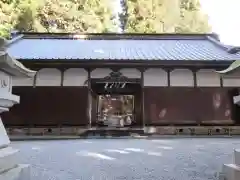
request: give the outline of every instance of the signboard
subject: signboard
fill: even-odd
[[[111,88],[109,89],[114,88],[124,88],[126,86],[126,82],[109,82],[111,83],[107,82],[106,81],[104,88],[106,89]]]
[[[129,78],[123,75],[121,72],[117,71],[113,71],[107,76],[103,78],[92,78],[91,81],[91,88],[92,92],[96,92],[98,94],[107,94],[105,93],[114,94],[131,94],[135,92],[136,87],[139,88],[141,80],[138,78]]]

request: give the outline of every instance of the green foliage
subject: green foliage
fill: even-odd
[[[129,13],[126,32],[153,33],[174,33],[172,32],[181,33],[205,33],[210,31],[210,28],[208,24],[208,17],[202,13],[200,5],[199,0],[127,0],[128,8],[128,15]]]
[[[15,27],[17,29],[21,31],[30,31],[34,30],[34,23],[37,11],[37,7],[36,0],[21,0],[18,6],[17,5],[18,16],[17,21]]]
[[[112,0],[0,0],[0,36],[8,37],[10,30],[16,29],[22,31],[51,32],[89,32],[93,33],[100,32],[112,32],[116,31],[113,21],[113,16],[111,4]],[[209,32],[210,29],[208,25],[207,17],[201,13],[198,0],[120,0],[124,11],[120,15],[121,26],[126,32],[141,33],[165,33],[178,32],[185,33],[194,32],[198,33],[203,32]]]

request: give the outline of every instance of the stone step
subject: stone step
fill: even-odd
[[[0,149],[0,175],[3,172],[8,171],[8,170],[13,168],[16,167],[16,162],[15,160],[16,156],[15,156],[19,150],[15,149],[11,147],[8,147]]]
[[[18,165],[14,168],[13,168],[8,171],[3,172],[5,173],[0,173],[0,180],[30,180],[30,169],[29,165],[21,164]]]
[[[223,174],[225,178],[223,179],[230,180],[239,180],[240,178],[240,167],[235,164],[224,164],[222,170],[222,174]]]
[[[118,129],[100,128],[96,128],[98,129],[93,129],[86,131],[84,135],[87,136],[108,136],[106,135],[110,136],[114,136],[118,137],[123,136],[140,135],[144,134],[144,130],[142,129]]]
[[[234,163],[239,166],[240,166],[240,149],[235,149],[234,152]]]

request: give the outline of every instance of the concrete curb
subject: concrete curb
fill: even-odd
[[[107,137],[101,136],[89,136],[85,137],[79,136],[48,136],[19,136],[17,137],[9,136],[10,140],[13,141],[29,141],[46,140],[72,140],[89,139],[139,139],[148,138],[146,137],[141,137],[125,136],[118,137],[106,136]]]
[[[9,139],[12,141],[28,141],[43,140],[69,140],[80,139],[80,137],[78,136],[9,136]]]
[[[28,141],[47,140],[71,140],[90,139],[145,139],[149,140],[154,139],[180,139],[184,138],[188,139],[203,138],[240,138],[240,136],[232,136],[216,135],[212,136],[200,135],[195,136],[187,135],[148,135],[146,136],[123,136],[119,137],[105,136],[89,136],[85,137],[81,136],[9,136],[10,140],[13,141]]]
[[[169,139],[173,138],[171,139],[186,138],[193,138],[191,139],[198,138],[240,138],[240,136],[238,135],[230,135],[232,136],[226,135],[152,135],[148,136],[148,139],[160,139],[169,138],[167,139],[171,138]]]

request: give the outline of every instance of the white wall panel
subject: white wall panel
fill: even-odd
[[[13,77],[12,80],[13,86],[33,86],[34,78],[33,77],[31,78],[27,78]]]
[[[107,76],[109,76],[109,74],[113,71],[111,69],[107,68],[96,68],[98,69],[94,69],[91,73],[91,78],[103,78]]]
[[[167,72],[162,69],[158,68],[150,68],[152,69],[147,69],[144,73],[144,86],[168,86]]]
[[[221,85],[220,81],[220,77],[218,73],[215,72],[215,70],[209,69],[203,69],[199,70],[196,74],[197,84],[197,86],[202,87],[220,87]]]
[[[125,76],[129,78],[141,78],[141,73],[138,69],[132,68],[124,68],[119,71],[124,75],[122,76]]]
[[[36,85],[37,86],[61,86],[61,71],[57,69],[53,68],[44,68],[42,69],[37,72]]]
[[[174,69],[174,70],[170,72],[170,84],[171,86],[184,87],[193,87],[194,85],[194,80],[192,71],[191,71],[187,69]]]
[[[63,86],[86,86],[87,84],[85,83],[88,78],[88,73],[85,69],[81,68],[69,68],[71,69],[67,69],[64,73],[63,84]]]
[[[223,78],[223,86],[226,87],[240,87],[240,76],[239,78],[233,77],[234,78],[227,77],[225,78]]]

